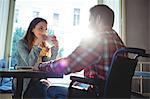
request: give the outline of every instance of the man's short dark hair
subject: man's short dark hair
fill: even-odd
[[[90,13],[92,17],[94,17],[95,20],[99,15],[101,17],[104,24],[108,26],[113,26],[114,22],[114,12],[111,8],[106,5],[102,4],[98,4],[100,5],[96,5],[90,9]]]

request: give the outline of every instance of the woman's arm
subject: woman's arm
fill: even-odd
[[[55,60],[58,54],[58,48],[54,46],[54,47],[51,48],[51,55],[50,60]]]
[[[51,56],[43,56],[42,58],[42,62],[50,61],[51,60],[55,60],[58,54],[58,48],[54,47],[52,47],[50,51],[51,51],[50,54],[51,52]]]

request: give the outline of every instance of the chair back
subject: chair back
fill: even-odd
[[[104,97],[107,98],[130,98],[131,90],[132,76],[133,78],[134,73],[138,60],[137,58],[139,54],[140,55],[145,53],[145,50],[136,48],[123,48],[118,50],[117,50],[114,55],[111,63],[111,67],[109,71],[108,76],[106,80],[104,92]],[[137,56],[137,57],[133,58],[133,59],[126,57],[120,55],[120,54],[124,54],[125,53],[132,53],[137,55]]]

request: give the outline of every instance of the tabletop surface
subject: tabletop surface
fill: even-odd
[[[53,72],[37,71],[36,71],[32,69],[16,69],[18,70],[11,69],[7,69],[3,68],[1,69],[0,70],[0,77],[12,77],[19,78],[17,77],[28,78],[37,78],[38,77],[43,78],[41,77],[46,78],[44,77],[53,78],[63,78],[63,74],[60,74]]]

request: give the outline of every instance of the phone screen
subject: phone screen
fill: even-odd
[[[88,90],[88,88],[92,85],[88,84],[87,84],[79,82],[74,82],[72,86],[74,88],[80,89],[83,90]]]

